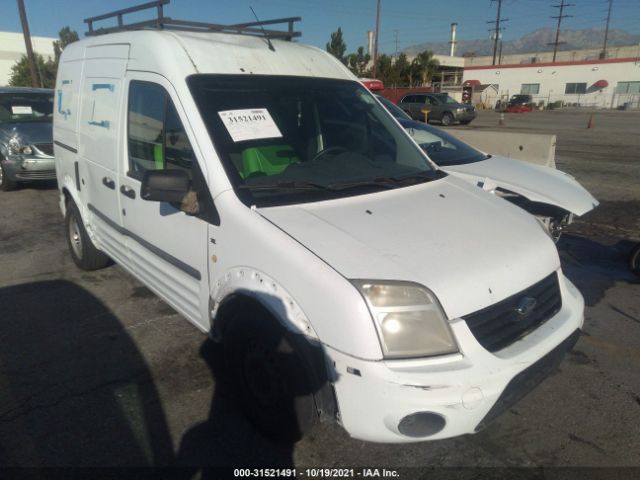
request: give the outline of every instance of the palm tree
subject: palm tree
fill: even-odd
[[[433,52],[425,50],[417,55],[413,60],[411,66],[411,77],[420,79],[421,86],[427,84],[436,72],[439,66],[439,62],[433,56]],[[414,78],[410,78],[411,81]]]

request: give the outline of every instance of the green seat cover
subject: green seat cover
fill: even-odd
[[[299,159],[292,148],[287,145],[275,145],[271,146],[251,147],[242,151],[242,165],[237,165],[240,175],[243,179],[257,173],[269,176],[281,173],[290,165],[294,163],[299,163]]]

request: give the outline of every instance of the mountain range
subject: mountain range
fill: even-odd
[[[541,28],[516,39],[503,41],[502,51],[503,55],[514,53],[535,53],[545,51],[552,51],[552,46],[547,45],[555,40],[555,28]],[[558,46],[559,51],[595,48],[602,48],[604,36],[604,29],[596,28],[575,30],[566,29],[560,31],[560,42],[566,42]],[[474,56],[491,55],[493,51],[493,41],[489,39],[482,40],[458,40],[456,48],[456,56]],[[608,47],[627,45],[638,45],[640,41],[640,35],[615,29],[609,30]],[[428,42],[409,47],[403,50],[409,57],[425,50],[429,50],[436,54],[448,55],[450,50],[449,42]]]

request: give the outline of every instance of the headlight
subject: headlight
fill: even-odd
[[[459,113],[463,113],[465,110],[465,108],[459,107],[461,108],[456,108],[456,111]]]
[[[25,154],[30,155],[33,153],[31,147],[28,145],[24,145],[22,139],[19,135],[15,134],[9,139],[7,145],[9,154],[14,155]]]
[[[421,285],[409,282],[352,280],[352,282],[364,297],[376,325],[385,358],[421,357],[457,353],[458,349],[441,306],[433,293]]]

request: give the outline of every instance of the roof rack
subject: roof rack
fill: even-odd
[[[291,17],[229,25],[216,24],[172,19],[164,15],[163,7],[171,2],[169,0],[156,0],[146,3],[88,18],[83,21],[88,24],[88,31],[85,36],[93,36],[123,31],[153,29],[164,30],[172,30],[202,32],[214,32],[240,34],[292,41],[294,37],[302,36],[300,31],[294,31],[294,22],[302,21],[300,17]],[[124,15],[149,9],[157,9],[157,18],[150,20],[126,24],[123,19]],[[94,22],[117,18],[118,26],[94,29]],[[287,30],[281,30],[265,29],[264,26],[278,25],[279,24],[287,24]]]

